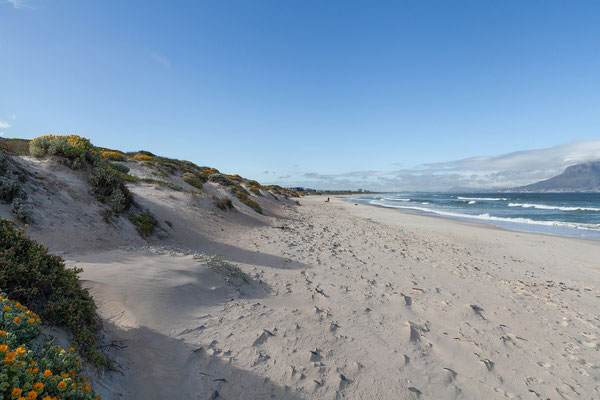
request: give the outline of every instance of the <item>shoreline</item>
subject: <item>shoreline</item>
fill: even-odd
[[[357,205],[362,206],[375,207],[392,210],[399,212],[408,214],[454,221],[467,224],[471,224],[513,232],[517,232],[525,234],[529,234],[576,239],[591,241],[596,242],[600,242],[600,236],[586,236],[571,234],[573,235],[538,231],[521,229],[504,226],[499,226],[491,222],[487,223],[482,221],[470,221],[470,219],[477,219],[466,217],[465,218],[440,215],[432,211],[430,212],[406,208],[402,208],[390,207],[378,204],[374,204],[356,203]],[[349,195],[342,196],[336,196],[336,198],[344,199],[357,196]],[[535,224],[520,224],[526,226]],[[516,221],[514,225],[520,225]],[[538,224],[544,226],[546,225]]]

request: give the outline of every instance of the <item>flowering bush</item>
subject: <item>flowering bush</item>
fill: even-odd
[[[82,369],[82,363],[72,346],[68,351],[49,343],[44,343],[39,339],[41,321],[39,316],[20,303],[6,298],[5,293],[0,293],[0,398],[5,399],[78,400],[97,399],[101,398],[92,391],[85,377],[79,375]]]
[[[100,327],[95,317],[95,304],[88,292],[82,289],[77,274],[79,270],[65,268],[62,258],[47,253],[47,249],[40,244],[26,236],[22,230],[15,229],[11,221],[0,219],[0,287],[12,298],[28,305],[48,322],[67,329],[74,334],[74,341],[86,359],[100,365],[108,365],[108,360],[97,350],[96,335]],[[26,314],[31,316],[26,318],[20,315],[3,318],[0,322],[5,324],[14,323],[13,331],[31,318],[40,319],[34,314]],[[23,308],[6,304],[11,310],[1,309],[13,313]],[[19,317],[20,321],[15,321],[14,317]]]
[[[144,154],[136,154],[135,156],[134,154],[134,159],[140,160],[143,161],[150,161],[154,158],[152,156]]]
[[[125,160],[125,156],[117,152],[108,150],[100,150],[92,145],[89,139],[74,135],[65,136],[55,135],[46,135],[34,139],[30,143],[30,153],[38,158],[47,154],[63,156],[67,165],[74,169],[81,168],[86,160],[93,166],[89,178],[98,199],[102,202],[108,201],[113,213],[118,215],[129,207],[132,201],[131,195],[120,176],[112,167],[109,160],[119,156]]]
[[[192,173],[187,172],[182,174],[182,179],[187,183],[199,189],[201,189],[203,185],[199,177],[196,175]]]
[[[262,196],[262,194],[259,187],[254,185],[250,187],[250,191],[254,193],[254,194],[258,196]]]
[[[122,153],[116,151],[108,150],[101,150],[101,157],[104,159],[114,161],[124,161],[126,160],[126,156]]]
[[[100,157],[100,153],[91,143],[89,139],[74,135],[47,135],[36,138],[30,142],[30,154],[36,157],[41,157],[47,154],[54,155],[64,156],[68,161],[67,165],[74,169],[80,168],[85,160],[95,163]]]

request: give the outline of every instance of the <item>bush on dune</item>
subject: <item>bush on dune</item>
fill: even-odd
[[[221,198],[216,196],[213,196],[213,201],[216,207],[223,211],[229,210],[234,208],[233,204],[230,198],[226,197]]]
[[[129,215],[129,219],[136,228],[138,234],[144,238],[151,236],[154,230],[158,223],[155,218],[148,214],[144,213],[140,213],[138,214],[133,214]]]
[[[88,292],[82,289],[77,275],[81,270],[66,268],[62,259],[58,256],[48,254],[45,247],[25,235],[23,230],[15,229],[12,222],[0,218],[0,288],[12,299],[28,305],[32,311],[38,314],[48,323],[65,328],[74,335],[74,342],[86,359],[98,365],[108,365],[107,359],[98,351],[96,338],[99,328],[95,315],[95,304]]]
[[[73,347],[68,350],[55,346],[52,342],[48,343],[41,341],[39,337],[41,330],[41,320],[38,315],[19,302],[8,299],[5,293],[0,293],[0,356],[2,360],[0,364],[0,399],[40,399],[44,400],[55,399],[73,400],[78,399],[84,400],[101,398],[92,391],[85,377],[81,376],[82,364]]]
[[[182,178],[186,183],[199,189],[202,189],[202,183],[200,179],[197,175],[192,173],[187,172],[182,174]]]
[[[113,161],[124,161],[126,160],[126,156],[122,153],[117,151],[112,150],[108,150],[102,149],[101,152],[101,157],[108,160]]]
[[[134,159],[142,161],[151,161],[153,158],[154,157],[146,154],[136,154],[135,156],[134,154]]]
[[[92,145],[89,139],[74,135],[65,136],[55,135],[46,135],[32,140],[30,144],[30,153],[34,156],[39,158],[49,154],[63,157],[64,163],[74,169],[82,168],[87,161],[92,166],[89,179],[98,200],[104,203],[108,201],[113,212],[117,215],[129,208],[132,202],[132,197],[123,180],[120,173],[124,173],[126,166],[116,167],[117,171],[100,150]],[[112,151],[108,153],[120,154]]]

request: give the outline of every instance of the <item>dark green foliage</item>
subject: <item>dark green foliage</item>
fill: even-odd
[[[216,173],[218,174],[212,174],[208,176],[208,181],[216,183],[225,186],[231,186],[236,185],[236,183],[227,177],[223,176],[225,175],[220,174]]]
[[[199,189],[201,189],[203,185],[200,179],[196,174],[187,172],[182,174],[182,178],[186,183]]]
[[[81,270],[66,268],[62,259],[58,256],[49,254],[44,246],[26,236],[22,230],[15,229],[11,221],[0,219],[0,287],[11,298],[26,304],[46,322],[68,329],[74,336],[74,341],[86,359],[100,365],[107,365],[108,361],[97,349],[96,336],[99,330],[99,325],[95,317],[95,304],[88,292],[82,289],[77,275]]]
[[[152,153],[148,151],[141,150],[136,153],[139,154],[153,157],[156,156]]]
[[[20,221],[24,223],[31,222],[31,217],[33,209],[31,205],[27,203],[24,197],[16,197],[12,203],[12,211],[16,218]]]
[[[110,167],[114,170],[120,172],[124,174],[126,174],[131,170],[126,165],[118,163],[110,163]]]
[[[136,228],[138,234],[144,238],[151,236],[157,224],[156,219],[150,215],[145,213],[139,213],[137,214],[130,214],[128,218]]]
[[[7,171],[5,169],[0,177],[0,201],[7,203],[11,203],[15,197],[19,193],[20,187],[20,183],[17,176]]]
[[[230,198],[226,197],[220,198],[216,196],[213,196],[213,201],[216,207],[224,211],[229,210],[234,208],[233,204]]]

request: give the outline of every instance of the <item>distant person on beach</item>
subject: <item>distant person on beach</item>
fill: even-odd
[[[325,202],[329,202],[330,200],[329,196]]]

